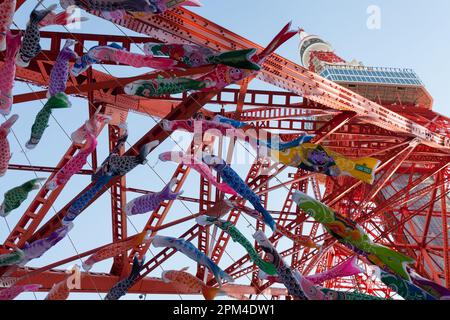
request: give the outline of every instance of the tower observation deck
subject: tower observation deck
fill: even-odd
[[[399,106],[417,107],[431,109],[433,104],[433,99],[416,73],[411,69],[383,67],[371,67],[365,66],[360,62],[355,60],[348,62],[336,55],[331,45],[316,35],[310,35],[301,28],[299,31],[301,39],[300,46],[300,55],[303,66],[316,73],[343,86],[348,88],[361,95],[384,106]]]

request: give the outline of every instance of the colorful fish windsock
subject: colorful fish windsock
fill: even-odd
[[[358,259],[355,255],[355,257],[351,258],[336,266],[331,269],[324,272],[305,277],[310,281],[317,285],[322,284],[329,280],[338,278],[349,277],[363,273],[365,271],[360,267],[359,267],[357,263]]]
[[[50,117],[53,109],[61,109],[70,108],[71,104],[68,97],[65,93],[61,92],[51,97],[50,97],[46,103],[36,116],[34,123],[31,129],[31,136],[29,140],[25,145],[27,149],[34,149],[39,143],[45,131],[49,124]]]
[[[96,173],[93,179],[95,180],[101,175],[120,176],[124,176],[139,165],[143,165],[147,163],[147,157],[149,153],[159,145],[159,141],[155,140],[141,147],[139,155],[135,156],[121,156],[116,152],[115,148],[110,154],[107,158],[102,164],[101,168]],[[126,136],[117,144],[119,145],[125,141],[127,136]]]
[[[0,291],[0,300],[13,300],[20,294],[24,292],[35,292],[39,290],[42,286],[43,285],[37,284],[33,284],[29,285],[14,285],[11,287],[4,289]]]
[[[411,269],[408,270],[408,271],[410,275],[412,283],[417,286],[424,290],[437,299],[440,299],[444,297],[450,297],[450,290],[442,286],[437,283],[427,279],[421,276],[415,272]]]
[[[310,248],[320,249],[322,247],[315,243],[310,237],[301,235],[296,235],[291,232],[283,226],[277,225],[276,228],[276,233],[280,234],[286,237],[291,240],[297,245],[298,245]],[[238,210],[242,212],[259,221],[264,222],[264,219],[262,215],[258,210],[249,208],[243,205],[238,204],[233,201],[225,200],[233,209]]]
[[[244,141],[246,138],[245,134],[241,131],[228,124],[224,123],[219,123],[214,121],[189,119],[187,120],[175,120],[173,121],[163,120],[162,123],[164,130],[169,131],[175,131],[179,130],[186,131],[192,133],[201,135],[207,133],[218,135],[221,135],[229,137],[235,137]]]
[[[39,22],[39,28],[43,28],[47,26],[66,26],[75,23],[83,22],[88,20],[88,18],[84,17],[76,17],[74,16],[75,10],[74,6],[58,13],[52,12],[47,15],[44,19]]]
[[[162,280],[166,283],[170,283],[177,289],[181,291],[201,292],[205,299],[206,300],[214,300],[215,297],[220,294],[225,294],[221,289],[213,287],[206,285],[203,281],[196,277],[186,272],[189,269],[186,267],[179,271],[171,270],[167,271],[163,271],[161,276]]]
[[[125,135],[121,137],[109,155],[102,164],[98,171],[93,175],[91,186],[80,195],[75,200],[69,208],[62,222],[64,224],[75,220],[78,216],[97,195],[111,180],[114,176],[124,176],[140,164],[146,164],[146,158],[151,151],[158,146],[159,141],[153,141],[141,147],[139,155],[135,156],[120,156],[119,153],[120,148],[126,141],[128,135],[125,131]]]
[[[68,285],[68,278],[65,279],[55,284],[54,284],[49,292],[46,297],[45,300],[53,300],[60,301],[67,300],[69,296],[70,292],[70,289]]]
[[[225,183],[219,183],[211,170],[208,165],[199,160],[194,156],[186,154],[182,152],[168,152],[160,154],[159,159],[164,162],[171,161],[188,166],[198,172],[202,177],[206,179],[220,191],[229,194],[234,195],[238,194],[229,186]]]
[[[116,44],[105,46],[97,46],[89,50],[88,55],[89,53],[90,58],[99,62],[113,62],[130,66],[137,68],[142,68],[144,67],[159,70],[165,70],[178,69],[183,70],[187,67],[178,61],[162,57],[156,57],[135,53],[128,51]]]
[[[122,296],[126,295],[128,291],[136,282],[144,265],[144,259],[140,260],[138,259],[138,255],[135,255],[131,272],[129,276],[123,280],[114,285],[108,293],[104,300],[119,300]]]
[[[65,92],[69,75],[69,66],[70,60],[75,60],[78,56],[71,48],[76,42],[70,38],[66,42],[63,48],[60,52],[57,58],[50,74],[50,79],[49,88],[47,94],[48,98],[52,97],[60,93],[64,93]]]
[[[297,147],[277,152],[272,152],[272,158],[276,161],[292,167],[300,168],[307,171],[324,174],[333,177],[337,177],[343,175],[351,176],[357,179],[370,184],[374,182],[376,171],[380,163],[379,159],[372,158],[350,159],[319,145],[310,143],[305,143]]]
[[[221,53],[216,53],[213,50],[203,46],[187,44],[174,44],[152,43],[146,43],[144,46],[145,53],[150,56],[157,56],[166,57],[178,61],[191,68],[220,64],[238,68],[259,71],[262,67],[252,60],[257,50],[253,48],[249,49],[232,51]]]
[[[182,253],[191,259],[202,265],[206,267],[213,273],[216,280],[219,285],[221,285],[223,280],[230,282],[234,282],[234,279],[217,266],[211,259],[199,250],[191,243],[183,239],[179,239],[171,237],[159,236],[155,236],[152,242],[153,246],[158,248],[161,247],[168,247],[173,248]]]
[[[258,72],[259,71],[237,68],[219,64],[210,72],[194,80],[189,78],[167,78],[147,80],[140,80],[130,83],[124,87],[124,92],[129,95],[134,95],[144,97],[152,97],[170,94],[176,94],[191,91],[195,91],[208,92],[222,89],[232,84],[234,84]],[[291,22],[282,29],[265,50],[251,57],[251,61],[257,65],[261,66],[265,61],[267,57],[271,54],[285,42],[298,33],[290,30]]]
[[[215,218],[221,218],[223,217],[230,212],[233,208],[232,202],[227,199],[225,199],[223,200],[216,201],[214,205],[206,210],[204,213],[204,215]]]
[[[161,203],[168,200],[174,200],[178,198],[183,192],[172,192],[172,187],[176,184],[177,180],[173,178],[162,191],[155,193],[151,193],[137,198],[129,202],[126,206],[125,211],[128,216],[144,214],[152,211],[158,208]]]
[[[48,190],[54,190],[59,187],[67,183],[70,179],[70,178],[81,170],[87,162],[87,159],[97,147],[97,141],[96,137],[92,134],[88,134],[88,138],[85,144],[74,157],[67,162],[61,170],[59,170],[52,180],[47,183],[46,186]]]
[[[354,257],[327,271],[317,274],[306,276],[305,277],[311,284],[315,285],[320,285],[329,280],[337,279],[338,278],[354,276],[363,272],[361,268],[357,266],[357,259],[358,258]],[[260,270],[259,275],[260,279],[276,282],[282,282],[277,276],[271,276]]]
[[[7,31],[5,36],[6,50],[3,64],[0,68],[0,115],[9,115],[11,111],[13,103],[13,97],[12,92],[14,85],[16,73],[16,65],[15,58],[18,52],[21,45],[21,35],[20,33],[13,36],[11,32]],[[5,4],[9,1],[4,1]],[[0,18],[0,23],[2,21]]]
[[[399,276],[387,272],[378,268],[377,271],[379,279],[387,286],[398,294],[406,300],[437,300],[437,299],[424,290]]]
[[[13,17],[15,12],[16,6],[16,0],[11,0],[7,1],[2,1],[0,4],[0,18],[1,16],[0,23],[0,50],[1,52],[6,50],[7,48],[7,40],[6,42],[7,33],[9,32],[11,24],[13,23]]]
[[[289,295],[293,296],[297,300],[308,300],[302,288],[302,287],[290,266],[287,265],[281,256],[262,231],[257,231],[253,236],[264,252],[266,253],[269,260],[268,261],[273,264],[276,268],[277,273],[280,280],[285,286],[287,288]]]
[[[205,226],[213,224],[215,225],[230,235],[233,240],[243,246],[248,253],[251,259],[261,270],[267,274],[271,275],[275,275],[277,271],[274,265],[263,260],[259,255],[253,246],[248,240],[231,222],[209,217],[205,216],[200,216],[196,220],[199,225]]]
[[[203,161],[210,166],[219,174],[223,181],[227,184],[243,198],[249,201],[253,206],[257,210],[262,214],[265,223],[274,231],[276,230],[276,224],[269,212],[262,206],[260,197],[253,192],[250,188],[230,166],[222,159],[218,157],[206,154],[203,154]]]
[[[218,65],[213,71],[197,79],[205,84],[205,88],[200,91],[210,91],[219,90],[243,80],[248,77],[257,73],[259,71],[249,70],[222,65]],[[252,61],[260,66],[264,63],[268,56],[270,55],[288,40],[298,33],[295,31],[290,31],[291,23],[288,23],[272,41],[262,52],[257,54],[252,57]]]
[[[7,138],[10,132],[12,127],[18,119],[20,117],[17,115],[13,115],[0,126],[0,177],[4,176],[8,169],[9,162],[12,156],[10,150],[10,146],[9,142]]]
[[[58,6],[52,5],[47,8],[49,9],[41,10],[36,10],[42,1],[39,1],[37,5],[30,15],[30,18],[27,24],[20,49],[20,50],[16,57],[16,64],[21,67],[28,67],[30,61],[34,58],[41,52],[40,39],[41,39],[40,34],[39,25],[41,21],[45,19],[47,15],[51,14],[53,10]]]
[[[82,266],[85,271],[89,271],[95,263],[111,258],[116,257],[116,256],[126,252],[131,249],[140,245],[144,243],[150,243],[150,238],[148,237],[149,233],[148,232],[144,232],[126,241],[111,244],[101,249],[92,255],[85,261],[83,262]]]
[[[77,6],[86,10],[93,10],[107,12],[125,11],[137,13],[143,13],[160,14],[166,11],[166,10],[180,6],[201,6],[200,1],[196,0],[104,0],[106,1],[98,0],[60,0],[60,5],[65,9],[71,6]]]
[[[68,235],[68,234],[73,227],[72,223],[62,226],[47,237],[42,239],[37,240],[30,244],[27,241],[21,250],[26,254],[24,258],[19,264],[20,266],[24,266],[31,260],[39,258],[44,255],[47,251],[53,247]]]
[[[389,300],[369,295],[364,294],[357,292],[351,292],[337,291],[325,288],[321,288],[321,290],[325,295],[325,300],[346,300],[363,301],[367,300],[368,301],[378,301]]]
[[[352,248],[358,254],[362,254],[372,263],[384,269],[388,269],[405,279],[409,279],[409,275],[406,270],[406,265],[414,262],[413,259],[386,247],[372,242],[372,241],[362,228],[353,221],[335,212],[327,206],[316,200],[301,192],[298,191],[293,194],[293,201],[305,212],[312,217],[318,222],[322,224],[328,232],[340,242]]]
[[[301,135],[297,138],[287,142],[282,141],[281,137],[278,135],[268,131],[262,129],[258,129],[256,133],[254,126],[250,124],[225,117],[220,115],[216,115],[212,121],[218,123],[230,125],[236,129],[240,129],[250,139],[250,143],[255,149],[259,146],[279,151],[297,147],[305,143],[309,143],[314,137],[305,134]]]
[[[62,224],[66,225],[70,223],[75,220],[78,216],[96,196],[109,182],[113,177],[110,175],[102,175],[92,183],[91,187],[86,190],[79,196],[75,200],[72,204],[67,211],[67,213],[62,220]]]
[[[21,185],[6,192],[4,196],[4,200],[0,207],[0,216],[5,217],[9,215],[12,211],[20,207],[20,206],[27,198],[30,192],[34,190],[38,190],[40,187],[39,183],[46,180],[38,178],[39,179],[34,179],[27,182]]]
[[[0,256],[0,267],[17,265],[22,262],[25,258],[25,253],[21,250],[19,248],[15,248],[13,252],[1,255]]]
[[[112,119],[112,117],[100,113],[100,107],[91,118],[84,123],[81,127],[71,134],[71,138],[74,143],[80,144],[84,143],[86,139],[89,132],[97,136],[100,134],[100,131],[104,125],[108,124]]]
[[[157,97],[167,95],[183,93],[187,91],[197,91],[207,87],[205,82],[192,79],[188,78],[155,78],[157,79],[144,80],[140,80],[127,84],[124,88],[124,92],[129,95],[151,98],[149,97]]]

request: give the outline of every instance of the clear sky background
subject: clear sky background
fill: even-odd
[[[450,91],[448,85],[450,43],[447,38],[450,31],[450,2],[443,0],[420,1],[394,0],[373,1],[359,0],[324,1],[282,0],[277,2],[266,0],[229,0],[225,1],[203,0],[205,7],[192,9],[197,13],[261,45],[266,45],[285,23],[292,20],[294,27],[302,27],[309,33],[318,35],[332,44],[337,54],[347,60],[357,59],[369,66],[413,68],[423,81],[435,100],[434,110],[449,116]],[[24,154],[22,149],[30,134],[30,129],[35,116],[45,101],[14,105],[13,112],[19,114],[20,119],[14,128],[14,135],[10,136],[13,155],[11,163],[55,166],[70,144],[69,135],[87,119],[87,102],[81,99],[72,98],[72,108],[68,110],[56,110],[43,139],[37,148]],[[109,194],[106,194],[76,220],[75,227],[71,234],[42,258],[30,263],[31,266],[42,266],[110,242],[111,235]],[[161,152],[176,149],[175,141],[184,148],[190,143],[190,136],[183,134],[174,134],[172,140],[168,140],[149,157],[149,166],[139,167],[126,178],[129,186],[158,192],[170,179],[176,165],[158,163],[156,156]],[[129,141],[132,145],[155,124],[154,119],[131,113],[127,121],[131,129]],[[90,178],[77,176],[71,180],[55,204],[54,209],[59,210],[86,186]],[[83,13],[91,19],[75,32],[113,34],[122,34],[112,23]],[[34,172],[10,172],[0,179],[0,194],[34,177]],[[0,242],[9,234],[8,229],[14,226],[29,203],[27,202],[0,223]],[[367,7],[375,5],[381,9],[381,28],[373,31],[367,27]],[[290,40],[277,52],[299,64],[298,46],[299,37]],[[178,201],[171,212],[170,221],[199,211],[197,207],[188,203],[184,205]],[[36,1],[29,0],[16,15],[14,20],[20,28],[24,28],[30,12]],[[231,244],[220,266],[224,268],[244,254],[239,246]],[[195,273],[195,265],[178,253],[164,268],[179,269],[188,265]],[[184,189],[186,196],[198,197],[198,176],[195,172],[189,178]],[[118,76],[131,76],[148,70],[107,66],[110,72]],[[147,215],[130,219],[129,235],[140,231],[147,220]],[[269,209],[279,210],[283,203],[277,199],[284,199],[286,191],[280,190],[269,199]],[[105,130],[99,138],[99,161],[107,156],[107,136]],[[15,94],[41,89],[17,82]],[[109,271],[111,260],[95,265],[92,271],[97,272]],[[190,222],[178,228],[167,230],[166,235],[178,235],[191,226]],[[233,166],[244,178],[250,165],[239,164]],[[252,229],[248,228],[249,222],[243,221],[238,225],[250,239]],[[22,299],[43,299],[45,294],[21,294]],[[85,295],[71,294],[72,299],[84,298],[99,299],[97,294]],[[272,89],[274,88],[254,80],[251,88]],[[154,271],[152,276],[159,277],[162,269]],[[64,32],[63,27],[45,29]],[[148,295],[147,299],[159,299],[164,297]],[[243,147],[239,146],[237,151],[247,154]],[[137,295],[129,295],[126,299],[137,299]],[[128,199],[135,198],[135,194],[128,194]],[[151,259],[155,249],[146,256]],[[44,1],[46,7],[54,1]],[[185,297],[173,296],[169,298],[180,299]],[[124,29],[130,36],[136,34]],[[47,175],[37,173],[41,178]],[[50,210],[49,217],[55,213]]]

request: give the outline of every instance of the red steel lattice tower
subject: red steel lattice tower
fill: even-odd
[[[283,238],[277,234],[271,238],[287,261],[305,275],[326,270],[353,255],[349,250],[334,241],[319,225],[295,208],[291,200],[293,190],[300,189],[311,192],[319,200],[358,222],[375,241],[413,257],[416,261],[415,268],[420,274],[450,288],[448,220],[450,145],[448,127],[449,119],[432,110],[432,99],[417,75],[412,70],[364,67],[360,62],[347,62],[335,54],[330,45],[316,36],[310,36],[300,29],[302,66],[275,54],[268,58],[257,78],[278,87],[279,91],[250,90],[251,79],[242,82],[239,89],[225,89],[221,92],[167,97],[159,99],[140,99],[124,95],[121,86],[137,78],[115,78],[108,74],[94,70],[70,79],[66,93],[85,98],[92,104],[103,106],[112,113],[136,112],[170,120],[189,118],[200,112],[209,116],[219,112],[226,116],[253,123],[258,128],[281,131],[286,140],[304,132],[316,135],[316,141],[349,157],[377,156],[382,162],[374,185],[366,185],[348,177],[336,179],[288,169],[284,166],[262,159],[254,159],[246,178],[248,185],[263,198],[269,209],[278,208],[273,213],[276,221],[291,234],[307,236],[324,246],[322,251],[300,247],[292,242],[281,244]],[[126,48],[149,41],[192,43],[206,46],[217,51],[262,47],[186,9],[175,9],[160,16],[127,14],[115,24],[144,35],[136,37],[60,32],[42,32],[42,38],[50,42],[50,49],[44,51],[26,68],[18,68],[16,78],[44,88],[48,85],[49,72],[63,41],[69,38],[77,40],[76,52],[81,55],[85,44],[116,42]],[[226,261],[230,240],[227,235],[195,224],[194,216],[175,213],[172,201],[164,204],[150,216],[144,229],[154,234],[169,232],[175,226],[184,228],[185,232],[178,235],[196,244],[227,272],[242,283],[235,286],[236,296],[254,297],[262,294],[275,298],[286,297],[286,291],[270,282],[255,280],[257,268],[244,253],[232,254],[232,263]],[[53,216],[50,210],[64,187],[51,192],[39,191],[0,249],[2,254],[48,235],[57,228],[70,203]],[[147,261],[138,281],[129,293],[154,294],[199,294],[199,292],[181,292],[157,278],[156,268],[167,265],[176,252],[170,248],[155,252]],[[131,237],[123,212],[126,193],[148,193],[128,185],[126,179],[113,179],[100,193],[111,193],[113,230],[111,242],[125,241]],[[67,276],[60,266],[88,256],[103,247],[99,247],[39,268],[18,268],[11,277],[27,276],[26,281],[43,284],[42,291],[46,291]],[[74,292],[106,292],[122,277],[127,274],[131,254],[115,258],[113,269],[104,273],[82,273],[82,287]],[[358,291],[390,298],[392,292],[372,278],[370,267],[366,267],[366,273],[352,278],[329,281],[326,286],[333,289]],[[199,198],[180,197],[183,201],[196,203],[200,214],[221,198],[206,180],[199,182]],[[125,155],[135,155],[141,146],[156,139],[163,143],[169,136],[156,124],[129,149],[123,151]],[[52,173],[74,155],[79,146],[73,145],[64,153],[54,168],[12,164],[9,169]],[[172,176],[177,179],[176,189],[181,190],[191,170],[179,165]],[[13,100],[18,103],[45,98],[44,90],[16,95]],[[220,153],[226,152],[226,159],[232,160],[235,150],[232,145],[226,149],[222,139],[218,139]],[[244,221],[240,210],[233,210],[226,218],[236,223]],[[196,275],[214,285],[214,279],[200,266]],[[175,76],[188,76],[205,70],[174,71]],[[111,144],[117,139],[118,128],[111,126],[109,132]],[[149,248],[139,247],[132,251],[145,254]],[[92,170],[84,170],[78,174],[91,174]],[[273,193],[282,191],[284,199]],[[18,1],[18,8],[26,1]],[[263,169],[268,174],[259,175]],[[194,149],[204,147],[192,145]]]

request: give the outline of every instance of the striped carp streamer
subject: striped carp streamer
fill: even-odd
[[[233,240],[243,246],[249,255],[251,259],[261,270],[267,274],[271,275],[275,275],[277,273],[276,269],[274,265],[263,260],[259,255],[253,246],[250,242],[231,222],[206,216],[201,216],[196,219],[197,223],[202,226],[205,226],[213,224],[230,235]]]
[[[264,252],[266,253],[269,260],[275,267],[277,272],[278,277],[287,289],[289,294],[297,300],[308,300],[302,288],[302,285],[300,284],[291,267],[286,264],[282,257],[268,239],[262,231],[257,231],[253,236]]]
[[[356,253],[366,257],[372,263],[384,269],[387,269],[405,279],[410,280],[409,275],[406,270],[406,265],[414,262],[413,259],[386,247],[378,244],[373,243],[367,234],[358,224],[334,211],[330,208],[318,201],[301,192],[296,191],[293,196],[293,200],[302,210],[324,226],[327,231],[340,242],[350,248]]]
[[[250,202],[256,210],[258,210],[262,215],[265,223],[274,231],[276,230],[276,224],[274,220],[268,211],[262,206],[260,197],[253,192],[250,188],[230,166],[222,159],[216,156],[205,154],[203,156],[203,161],[210,166],[219,174],[223,181],[227,184],[236,192],[242,197]]]

